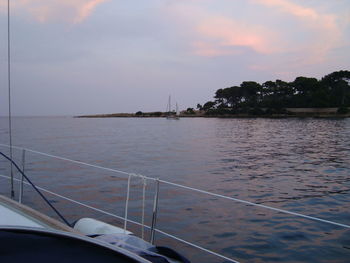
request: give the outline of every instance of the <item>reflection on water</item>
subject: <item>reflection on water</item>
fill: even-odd
[[[350,119],[182,119],[176,122],[163,119],[78,119],[77,118],[14,118],[14,144],[98,165],[159,178],[218,193],[346,224],[350,223],[349,201],[350,193]],[[348,230],[226,200],[216,198],[161,184],[158,228],[243,262],[347,262],[350,257],[350,234]],[[27,153],[26,171],[37,184],[110,212],[123,216],[126,188],[126,178],[110,172],[82,166]],[[122,224],[119,220],[93,213],[88,210],[50,196],[72,221],[84,216],[92,216],[117,224]],[[140,222],[142,199],[142,181],[135,178],[132,182],[130,217]],[[223,261],[158,235],[159,242],[179,247],[195,262],[219,262]],[[149,181],[146,205],[147,223],[150,223],[154,185]],[[25,189],[26,202],[32,204],[39,202],[39,207],[51,213],[30,190]],[[6,119],[0,119],[0,142],[7,143],[7,132]],[[8,167],[5,161],[0,160],[0,173],[7,173]],[[138,227],[130,225],[136,233],[141,232]],[[1,192],[7,192],[2,179]],[[20,152],[16,152],[15,157],[20,161]]]

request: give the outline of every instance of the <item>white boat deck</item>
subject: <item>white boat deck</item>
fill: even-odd
[[[5,226],[16,226],[46,228],[47,228],[47,226],[43,224],[38,222],[32,218],[28,217],[27,215],[23,214],[19,211],[15,210],[12,208],[8,207],[2,203],[0,203],[0,225]]]
[[[30,227],[35,227],[39,228],[52,229],[77,233],[78,232],[62,223],[26,206],[8,198],[0,195],[0,226],[7,226]]]

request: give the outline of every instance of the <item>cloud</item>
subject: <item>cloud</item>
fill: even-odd
[[[169,13],[173,16],[171,20],[178,24],[178,28],[182,29],[182,34],[187,33],[188,40],[192,49],[192,54],[199,56],[210,57],[233,55],[237,55],[246,52],[252,52],[262,54],[268,54],[280,51],[281,40],[276,32],[267,27],[256,24],[252,21],[246,22],[232,18],[229,16],[216,13],[212,11],[207,7],[200,5],[196,2],[189,3],[180,1],[172,4]]]
[[[326,30],[327,33],[332,32],[335,34],[339,34],[340,30],[337,24],[336,19],[337,21],[337,16],[332,14],[323,14],[317,11],[316,9],[299,5],[294,3],[289,0],[253,0],[253,1],[266,6],[278,9],[282,12],[292,15],[306,22],[306,26],[308,26],[314,29],[322,30]]]
[[[256,25],[247,24],[236,20],[221,16],[209,16],[198,24],[195,29],[195,30],[202,40],[200,41],[194,42],[193,46],[195,49],[194,53],[198,55],[207,56],[232,55],[241,53],[242,49],[247,48],[261,54],[268,54],[277,51],[278,47],[273,45],[270,40],[274,35],[276,40],[275,34],[266,28]]]
[[[195,56],[218,59],[213,60],[216,66],[229,61],[231,63],[223,68],[235,67],[238,63],[241,68],[245,68],[247,72],[252,71],[258,75],[272,73],[281,78],[293,79],[296,75],[313,74],[319,69],[338,67],[343,64],[347,65],[347,52],[349,45],[349,36],[348,32],[350,23],[348,8],[344,0],[340,3],[330,2],[326,0],[309,1],[291,0],[225,0],[221,1],[215,0],[168,0],[172,2],[166,13],[166,21],[172,21],[175,34],[182,43],[187,48],[187,52]]]
[[[80,22],[82,21],[91,14],[93,10],[97,5],[102,3],[106,1],[107,0],[89,0],[91,1],[86,1],[86,3],[82,3],[82,4],[78,10],[77,15],[75,19],[75,22]]]
[[[316,11],[315,9],[304,7],[291,2],[287,0],[253,0],[256,2],[267,6],[276,7],[283,11],[291,14],[295,16],[302,17],[310,19],[316,19],[319,15]]]
[[[326,14],[318,12],[315,8],[307,7],[296,4],[289,0],[252,0],[252,1],[278,10],[281,12],[286,13],[295,17],[302,21],[305,30],[309,31],[309,34],[313,36],[313,40],[307,44],[307,46],[299,48],[299,50],[309,54],[308,59],[304,59],[305,62],[311,64],[319,63],[325,61],[330,50],[336,47],[340,44],[342,37],[342,33],[337,21],[338,17],[333,14]]]
[[[93,11],[98,5],[109,0],[18,0],[16,1],[11,1],[11,11],[15,14],[19,12],[29,13],[35,19],[40,22],[61,21],[73,23],[79,23],[86,19]],[[0,11],[6,12],[7,6],[7,0],[0,0]]]
[[[315,6],[309,7],[304,4],[300,5],[291,0],[251,0],[251,2],[266,6],[269,10],[264,14],[277,21],[274,25],[270,25],[260,18],[255,19],[239,20],[231,18],[228,14],[219,16],[208,10],[202,10],[194,30],[196,38],[192,43],[195,55],[212,57],[217,56],[235,55],[243,52],[243,50],[250,50],[260,54],[276,56],[281,56],[287,63],[289,67],[297,68],[301,66],[314,65],[327,62],[331,59],[331,54],[333,50],[342,45],[344,41],[344,34],[343,29],[340,24],[341,16],[319,11]],[[251,69],[260,70],[269,68],[266,66],[272,62],[263,62],[263,66],[255,64]],[[273,15],[273,11],[280,13],[284,16]],[[250,8],[259,8],[256,4]]]

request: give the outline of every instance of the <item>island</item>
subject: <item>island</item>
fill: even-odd
[[[261,84],[254,81],[244,81],[239,85],[218,89],[213,96],[214,100],[208,101],[203,104],[197,104],[196,109],[190,107],[180,112],[180,117],[268,117],[350,117],[350,71],[346,70],[341,70],[329,74],[319,79],[299,76],[293,82],[288,82],[281,80],[271,81],[266,81]],[[77,116],[78,117],[100,118],[107,117],[165,117],[175,112],[168,113],[166,112],[143,112],[139,111],[135,113],[122,113],[91,115]]]

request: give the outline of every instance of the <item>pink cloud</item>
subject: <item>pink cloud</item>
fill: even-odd
[[[278,34],[269,28],[259,25],[261,24],[248,23],[231,18],[227,16],[215,14],[201,5],[196,5],[200,2],[195,1],[183,2],[179,1],[172,4],[168,10],[167,19],[174,21],[188,34],[192,54],[200,56],[210,57],[230,55],[236,55],[249,50],[262,54],[268,54],[280,51],[280,47],[283,40],[280,39]]]
[[[320,15],[314,9],[301,6],[291,2],[292,1],[284,0],[254,0],[254,1],[259,3],[265,5],[273,7],[277,7],[281,9],[283,11],[299,17],[304,17],[314,19],[315,19]]]
[[[16,1],[11,1],[11,9],[13,13],[19,12],[23,12],[28,13],[35,18],[38,22],[58,21],[62,21],[74,23],[80,23],[90,15],[97,6],[102,3],[108,0],[18,0]],[[5,12],[7,7],[7,0],[0,0],[0,10]]]
[[[167,18],[171,17],[172,21],[176,22],[180,28],[184,29],[188,36],[192,54],[199,56],[211,57],[232,55],[236,55],[251,51],[261,54],[269,54],[283,52],[283,47],[287,44],[286,40],[282,38],[280,33],[272,28],[264,25],[253,20],[238,20],[227,15],[221,14],[214,12],[203,4],[204,2],[212,4],[213,0],[189,1],[180,1],[172,2],[168,9]]]
[[[210,56],[234,54],[239,53],[239,48],[246,47],[251,49],[258,53],[267,54],[277,51],[279,49],[269,41],[274,33],[260,26],[247,24],[223,17],[218,16],[214,17],[208,17],[199,23],[196,27],[196,31],[202,40],[196,43],[194,46],[196,48],[194,53],[198,55]]]
[[[325,61],[330,50],[338,45],[341,41],[342,35],[341,30],[337,22],[338,16],[331,14],[325,14],[318,12],[315,8],[306,7],[296,4],[289,0],[252,0],[255,2],[273,8],[275,8],[280,11],[291,15],[301,20],[304,24],[304,28],[310,32],[310,35],[314,35],[314,41],[307,46],[299,48],[298,49],[309,55],[309,58],[304,58],[305,63],[310,64],[319,63]]]
[[[248,49],[260,54],[271,55],[283,55],[286,64],[293,64],[295,59],[300,63],[310,65],[325,62],[329,57],[330,51],[340,45],[342,41],[342,29],[339,24],[339,19],[337,15],[321,12],[316,7],[309,7],[305,4],[297,4],[292,0],[248,0],[256,4],[245,6],[250,8],[259,9],[262,5],[271,10],[264,10],[269,19],[266,25],[262,15],[255,18],[251,16],[247,20],[231,17],[228,12],[213,11],[210,7],[215,4],[215,0],[188,0],[186,1],[173,1],[170,10],[175,15],[173,19],[188,31],[192,50],[195,55],[212,57],[217,56],[233,55],[241,53]],[[227,10],[239,7],[239,1],[235,0],[227,4]],[[276,16],[272,11],[280,12],[283,16]],[[277,20],[275,24],[270,24],[275,15]]]
[[[338,26],[336,22],[337,16],[330,14],[323,14],[319,12],[315,9],[308,7],[306,7],[293,3],[289,0],[252,0],[255,2],[271,7],[279,9],[281,11],[289,14],[299,18],[306,22],[308,26],[315,28],[339,32]]]
[[[81,4],[80,8],[78,8],[77,17],[75,18],[75,22],[80,22],[84,20],[84,19],[90,15],[97,5],[98,5],[106,1],[107,0],[89,0],[91,1],[86,1],[86,2]]]

